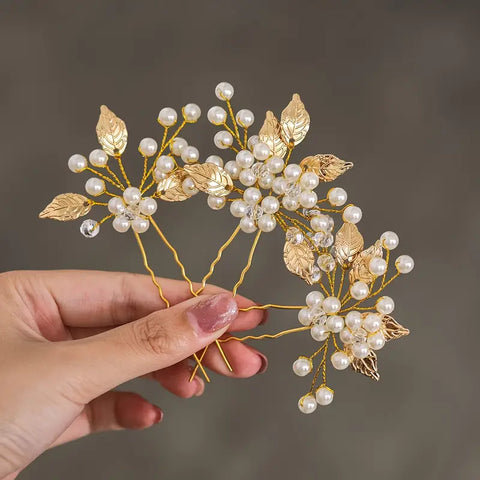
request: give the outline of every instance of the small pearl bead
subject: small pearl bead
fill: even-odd
[[[227,113],[222,107],[218,106],[213,106],[208,110],[207,114],[207,118],[209,122],[215,125],[219,125],[224,124],[227,118]]]
[[[328,329],[325,325],[315,324],[310,330],[310,331],[312,338],[316,341],[324,341],[328,337],[330,333]]]
[[[265,164],[270,172],[276,174],[282,172],[284,167],[284,161],[281,157],[274,156],[266,160]]]
[[[221,197],[210,195],[207,198],[207,203],[210,208],[214,210],[218,210],[222,209],[225,205],[226,203],[226,199],[225,197]]]
[[[305,414],[309,414],[314,412],[315,411],[317,407],[317,403],[315,399],[312,395],[306,395],[298,400],[298,407],[301,412]]]
[[[88,180],[87,181],[85,185],[85,189],[87,193],[93,196],[98,196],[102,194],[105,190],[105,185],[104,181],[98,178],[94,177],[93,177]]]
[[[87,166],[88,165],[87,160],[85,157],[79,154],[74,154],[69,158],[68,163],[68,167],[71,171],[75,173],[79,173],[84,170]]]
[[[285,167],[284,172],[284,176],[287,180],[291,181],[295,181],[299,179],[302,173],[302,169],[300,165],[294,164],[290,164]]]
[[[158,121],[162,126],[166,127],[170,127],[174,125],[176,123],[177,119],[177,115],[176,111],[172,108],[168,107],[164,107],[159,113],[158,117]]]
[[[337,187],[329,190],[327,197],[332,206],[341,206],[345,204],[347,200],[347,195],[346,191],[342,188]]]
[[[302,192],[299,197],[300,203],[302,207],[307,208],[311,208],[315,206],[317,202],[318,198],[316,193],[312,191],[307,191]]]
[[[175,167],[175,162],[173,158],[169,156],[165,155],[161,155],[156,162],[156,167],[160,172],[164,173],[168,173],[172,171]]]
[[[254,205],[258,203],[262,198],[262,194],[258,188],[253,187],[249,187],[244,191],[243,198],[246,203],[253,206]]]
[[[352,351],[352,353],[355,357],[360,359],[365,358],[369,355],[370,351],[370,349],[367,343],[363,342],[358,342],[360,343],[353,343],[351,347]]]
[[[337,313],[340,309],[341,308],[341,304],[340,300],[336,297],[331,296],[324,299],[322,305],[323,310],[328,314],[333,314]]]
[[[253,154],[256,159],[260,161],[264,161],[264,160],[268,159],[271,154],[270,149],[267,144],[260,142],[256,144],[255,144],[253,148]]]
[[[382,234],[380,238],[382,242],[383,247],[388,250],[392,250],[396,248],[397,247],[399,243],[399,239],[398,235],[394,232],[390,231],[387,231]]]
[[[237,199],[232,202],[230,206],[230,210],[231,214],[235,217],[240,218],[246,215],[248,207],[248,206],[243,200]]]
[[[349,365],[350,363],[350,359],[347,354],[343,351],[336,351],[331,357],[331,362],[334,368],[338,370],[342,370],[346,369]]]
[[[254,135],[248,138],[247,144],[248,148],[253,151],[253,149],[256,144],[260,142],[258,135]]]
[[[198,191],[192,178],[188,177],[183,180],[182,185],[182,189],[187,195],[192,196],[198,193]]]
[[[181,151],[188,146],[188,144],[186,140],[180,137],[176,137],[171,144],[170,149],[173,154],[177,156],[181,156]]]
[[[281,195],[285,193],[287,186],[287,182],[284,178],[278,177],[276,178],[275,178],[273,182],[272,187],[273,192],[277,194],[277,195]]]
[[[297,198],[293,197],[286,195],[288,196],[284,196],[282,200],[282,204],[284,208],[290,211],[294,211],[297,210],[300,205],[299,201]]]
[[[199,119],[201,115],[201,111],[200,107],[196,104],[192,103],[189,103],[183,107],[183,115],[185,120],[189,123],[194,123]]]
[[[303,308],[299,310],[298,315],[298,319],[301,324],[305,326],[309,326],[312,323],[313,319],[313,315],[314,317],[312,310],[309,308]]]
[[[349,311],[345,317],[345,322],[348,327],[352,330],[357,330],[355,329],[361,328],[360,327],[362,323],[362,317],[359,311]]]
[[[119,197],[112,197],[108,202],[108,207],[109,212],[115,214],[115,215],[119,215],[123,214],[125,210],[125,206],[123,200]]]
[[[211,163],[216,165],[219,167],[223,167],[223,161],[221,157],[217,155],[211,155],[206,158],[205,163]]]
[[[395,307],[394,301],[391,297],[387,296],[383,296],[379,298],[378,298],[376,302],[376,309],[379,313],[384,314],[389,314],[393,312]]]
[[[139,189],[135,187],[127,187],[123,193],[123,197],[126,204],[129,205],[133,205],[139,203],[139,202],[141,198],[141,193]]]
[[[241,170],[238,166],[235,160],[231,160],[226,163],[224,167],[225,171],[230,175],[232,179],[238,179]]]
[[[104,167],[106,166],[108,161],[108,157],[107,155],[103,150],[99,149],[94,149],[89,155],[89,160],[92,165],[96,167]]]
[[[343,213],[342,217],[344,221],[350,223],[355,224],[359,222],[361,220],[362,216],[362,211],[359,207],[352,205],[348,205],[350,206],[346,207]]]
[[[236,113],[236,120],[238,124],[244,128],[247,128],[251,126],[254,122],[254,113],[247,109],[242,109]]]
[[[82,223],[80,227],[80,233],[87,238],[93,238],[97,236],[100,230],[100,224],[94,220],[90,219],[85,219]]]
[[[373,333],[379,330],[382,324],[381,316],[375,313],[368,313],[364,319],[363,322],[363,328],[368,331],[368,332]]]
[[[225,101],[225,100],[229,100],[233,97],[234,93],[234,88],[230,83],[226,82],[221,82],[216,86],[215,91],[215,95],[216,95],[218,99]]]
[[[145,138],[140,141],[139,148],[140,152],[147,157],[149,157],[153,156],[156,152],[158,147],[157,143],[154,139],[150,138]]]
[[[318,186],[319,182],[319,177],[313,172],[306,172],[301,175],[300,182],[300,186],[304,189],[308,190],[312,190],[316,188]]]
[[[141,199],[140,206],[140,211],[143,215],[150,216],[154,214],[157,210],[157,202],[152,198],[148,197]]]
[[[215,134],[214,139],[214,143],[216,147],[222,149],[226,149],[233,145],[233,136],[227,131],[220,131]]]
[[[160,169],[156,168],[155,167],[153,174],[154,179],[155,181],[159,182],[167,177],[167,174],[161,171]]]
[[[256,226],[254,220],[246,216],[244,216],[240,221],[239,225],[240,225],[241,230],[245,232],[246,233],[252,233],[256,230]]]
[[[280,205],[278,200],[276,197],[272,196],[268,196],[262,199],[261,205],[265,213],[272,214],[276,213],[279,209]]]
[[[270,189],[272,188],[275,177],[273,174],[270,173],[262,175],[258,180],[258,183],[261,188],[266,189]]]
[[[337,315],[332,315],[334,316],[329,316],[327,319],[326,325],[329,330],[333,333],[337,333],[341,332],[344,327],[344,322],[343,318]]]
[[[328,232],[330,228],[330,223],[329,218],[327,215],[321,214],[320,215],[316,215],[311,218],[310,223],[311,226],[314,231],[319,232]]]
[[[268,214],[263,214],[257,221],[258,227],[261,231],[265,232],[269,232],[273,231],[276,226],[276,221],[274,217],[272,215]]]
[[[240,173],[239,178],[240,182],[244,185],[247,186],[251,186],[255,184],[257,179],[256,175],[255,174],[252,169],[242,169]]]
[[[333,390],[325,386],[320,386],[316,391],[316,400],[318,404],[322,406],[326,406],[332,403],[334,397],[334,393]]]
[[[387,266],[386,262],[383,258],[379,257],[374,257],[370,260],[369,265],[369,270],[373,275],[378,276],[383,275],[387,270]]]
[[[137,233],[143,233],[147,231],[150,223],[149,220],[138,216],[133,219],[131,223],[132,229]]]
[[[413,270],[414,266],[414,262],[413,258],[407,255],[400,255],[395,262],[396,267],[399,273],[404,274],[410,273]]]
[[[353,342],[354,340],[354,336],[348,328],[343,328],[345,329],[342,329],[339,336],[340,336],[341,341],[345,344],[349,344]]]
[[[367,343],[370,348],[374,350],[380,350],[385,344],[385,338],[382,332],[378,332],[369,336],[367,339]]]
[[[306,304],[310,307],[320,307],[325,298],[323,294],[319,291],[313,291],[309,293],[308,293],[306,297]]]
[[[296,375],[301,376],[305,376],[309,374],[311,372],[312,368],[312,363],[310,359],[305,357],[299,357],[293,364],[293,370]]]
[[[359,281],[356,282],[350,286],[350,293],[353,298],[357,300],[361,300],[365,299],[368,296],[369,292],[369,288],[368,286],[365,282]]]
[[[123,233],[127,232],[130,227],[130,221],[127,217],[123,216],[116,216],[112,223],[113,228],[119,233]]]
[[[188,147],[184,148],[181,154],[181,157],[184,162],[190,164],[198,162],[199,158],[199,152],[197,148],[192,146],[186,146]]]
[[[248,150],[242,150],[236,154],[236,161],[237,165],[241,168],[249,168],[253,165],[255,160],[253,154]]]

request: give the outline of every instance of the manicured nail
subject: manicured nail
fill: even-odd
[[[162,421],[163,417],[163,412],[159,407],[155,406],[153,407],[154,409],[155,415],[154,424],[160,423]]]
[[[259,325],[263,325],[264,324],[268,321],[269,315],[269,311],[267,310],[265,310],[263,316],[263,317],[260,323],[259,324]]]
[[[197,333],[201,335],[210,334],[222,329],[233,321],[238,315],[238,307],[234,298],[229,293],[224,293],[205,298],[198,303],[186,312],[188,319]]]
[[[205,389],[205,385],[204,381],[200,378],[197,377],[196,376],[195,381],[197,385],[197,389],[194,395],[198,397],[202,395],[203,394]]]
[[[265,372],[267,370],[268,366],[268,361],[267,357],[260,353],[258,353],[259,358],[260,356],[261,361],[261,365],[259,370],[257,373],[257,374],[261,374]]]

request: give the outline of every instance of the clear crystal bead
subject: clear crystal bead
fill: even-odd
[[[258,178],[264,178],[270,174],[270,173],[266,165],[263,163],[258,162],[253,165],[252,169],[255,174]]]
[[[301,188],[298,184],[294,183],[288,183],[287,186],[286,191],[286,195],[296,198],[297,197],[301,194]]]
[[[309,218],[316,216],[321,215],[321,211],[317,209],[308,209],[304,208],[302,214]]]
[[[334,238],[332,234],[328,233],[329,234],[324,235],[319,245],[324,248],[327,248],[333,245],[334,241]]]
[[[88,219],[83,221],[80,227],[80,232],[87,238],[92,238],[98,235],[100,229],[100,225],[95,221],[91,219]]]
[[[139,204],[134,204],[136,205],[128,205],[123,213],[123,215],[129,219],[131,221],[135,219],[140,213],[140,208]]]
[[[313,233],[310,232],[309,235],[310,239],[311,239],[313,244],[317,247],[319,247],[325,235],[323,232],[319,232]]]
[[[317,308],[312,308],[312,322],[316,324],[324,325],[326,324],[327,316],[321,307]]]
[[[302,232],[297,228],[293,227],[290,227],[286,232],[286,240],[291,243],[294,244],[299,244],[304,241],[304,236]]]
[[[354,343],[358,343],[365,342],[367,338],[368,335],[366,330],[362,328],[355,329],[357,330],[352,331],[353,337],[354,335],[353,342]]]
[[[325,272],[332,272],[335,267],[335,261],[333,257],[329,254],[323,254],[318,257],[317,262],[318,265],[321,270]]]
[[[311,270],[310,279],[311,277],[312,282],[316,283],[316,282],[320,281],[321,277],[321,271],[319,267],[315,266],[313,266]]]
[[[247,207],[246,216],[256,221],[257,220],[262,216],[264,212],[262,207],[258,205],[253,205],[255,206],[248,205]]]

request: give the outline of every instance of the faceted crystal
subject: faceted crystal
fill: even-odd
[[[311,270],[311,274],[310,275],[311,279],[314,283],[318,282],[321,278],[321,271],[319,267],[315,266],[313,266]]]
[[[258,178],[264,178],[270,174],[270,173],[266,165],[263,163],[258,162],[253,165],[252,169],[255,174]]]
[[[325,272],[332,272],[335,267],[335,261],[333,257],[329,254],[323,254],[318,257],[317,262],[318,265],[321,270]]]
[[[330,234],[326,234],[320,242],[320,246],[324,248],[327,248],[333,245],[334,241],[334,239],[333,235],[329,233]]]
[[[83,235],[87,238],[92,238],[96,236],[99,232],[100,228],[99,223],[91,219],[86,219],[88,220],[83,221],[80,227],[80,230],[82,234]]]
[[[302,213],[308,218],[312,218],[310,217],[321,215],[321,211],[317,209],[308,209],[304,208]]]
[[[299,244],[304,240],[304,236],[302,232],[297,228],[293,227],[289,227],[286,233],[286,240],[289,242],[293,244]]]
[[[310,239],[311,239],[313,244],[317,247],[319,247],[320,246],[322,241],[325,236],[325,233],[321,232],[311,233],[310,231],[309,235]]]
[[[247,208],[246,212],[246,216],[256,221],[257,220],[262,216],[264,212],[262,207],[258,205],[253,205],[255,206],[248,205]]]
[[[295,198],[299,196],[301,192],[302,191],[300,186],[298,184],[294,183],[288,183],[287,186],[286,191],[286,195],[290,196]]]
[[[353,342],[354,343],[358,343],[365,342],[367,338],[367,334],[368,335],[366,330],[362,328],[355,329],[357,330],[352,331],[354,337]]]

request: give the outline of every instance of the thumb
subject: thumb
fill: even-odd
[[[223,334],[238,314],[238,306],[231,294],[224,293],[216,295],[204,295],[190,299],[167,309],[155,312],[141,319],[88,338],[71,342],[65,366],[68,370],[68,377],[84,385],[75,385],[75,390],[85,397],[77,400],[87,402],[122,383],[150,372],[168,367],[188,357],[212,342]]]

